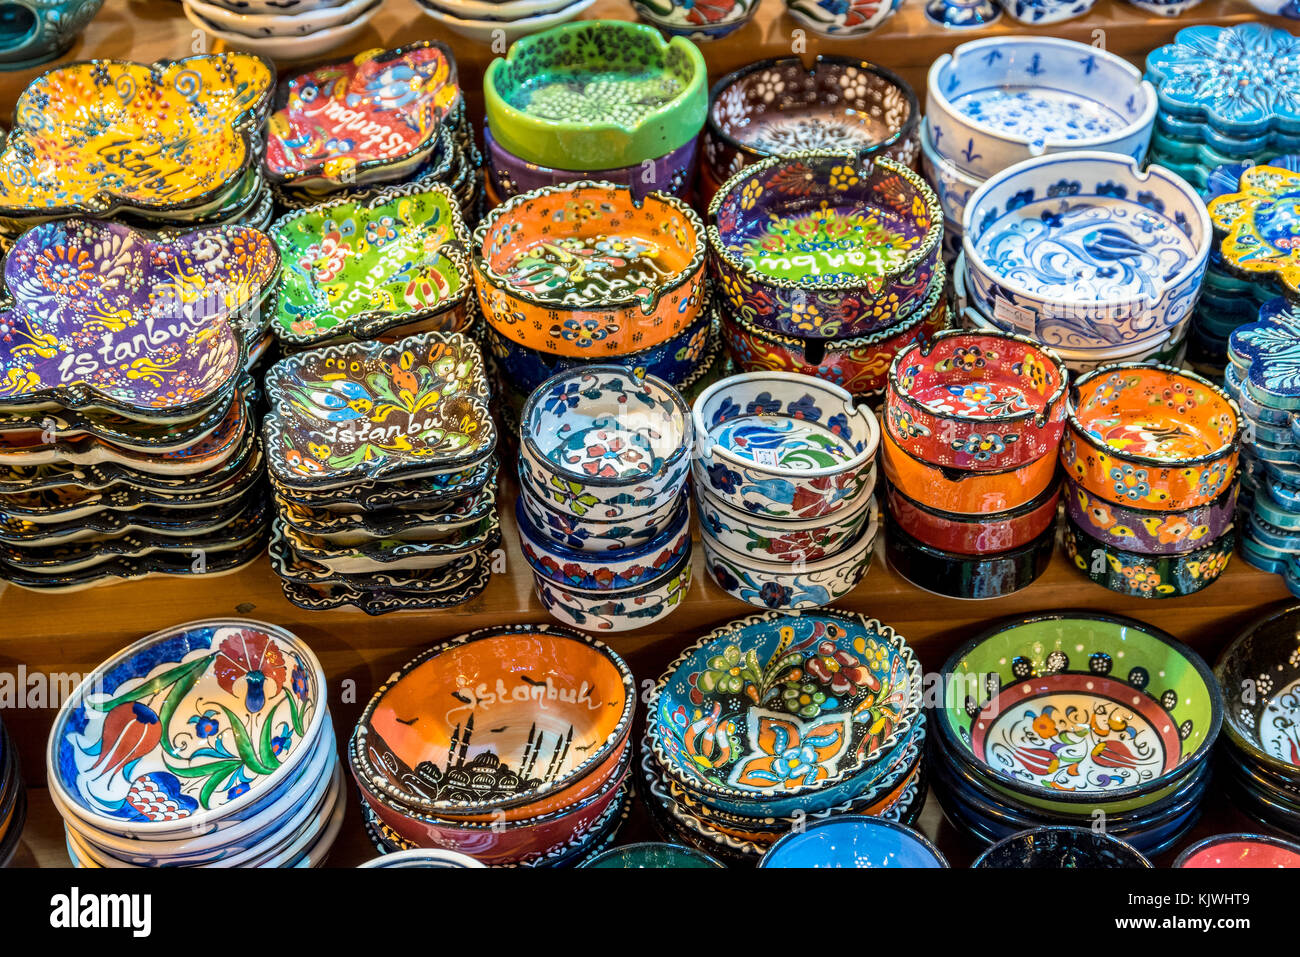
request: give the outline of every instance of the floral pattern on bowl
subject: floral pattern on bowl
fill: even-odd
[[[1240,175],[1238,191],[1219,196],[1210,201],[1210,217],[1216,231],[1223,236],[1219,248],[1222,265],[1230,272],[1246,278],[1275,279],[1292,299],[1300,299],[1300,216],[1296,212],[1295,196],[1300,190],[1300,173],[1267,165],[1257,165],[1245,169]]]
[[[1216,581],[1231,561],[1236,541],[1236,537],[1231,526],[1217,538],[1191,551],[1172,554],[1152,554],[1129,551],[1107,544],[1091,535],[1071,518],[1067,518],[1065,538],[1066,554],[1074,565],[1096,583],[1120,594],[1151,599],[1182,597],[1199,591]]]
[[[537,597],[548,613],[563,623],[581,629],[600,632],[619,632],[642,628],[660,621],[675,611],[685,599],[694,577],[689,541],[678,557],[657,576],[636,586],[619,589],[584,589],[561,584],[538,572],[534,572]]]
[[[753,18],[761,0],[711,0],[702,4],[691,0],[634,0],[633,6],[639,16],[670,36],[683,36],[695,41],[719,39],[732,33]]]
[[[1286,299],[1276,298],[1259,307],[1259,322],[1242,324],[1232,334],[1229,341],[1229,356],[1234,366],[1244,370],[1241,380],[1250,398],[1266,407],[1300,411],[1300,307]]]
[[[817,34],[834,39],[844,39],[864,36],[875,30],[894,14],[901,5],[903,0],[784,0],[787,11],[794,20]]]
[[[1234,523],[1239,489],[1236,483],[1228,485],[1212,503],[1183,511],[1158,511],[1113,503],[1090,494],[1086,489],[1071,483],[1066,494],[1066,509],[1072,523],[1105,545],[1136,553],[1152,555],[1179,554],[1199,548],[1217,540],[1231,529]]]
[[[1234,751],[1263,770],[1291,781],[1300,773],[1300,671],[1300,631],[1297,626],[1300,615],[1293,607],[1266,616],[1243,630],[1222,653],[1215,665],[1215,675],[1226,698],[1225,731]]]

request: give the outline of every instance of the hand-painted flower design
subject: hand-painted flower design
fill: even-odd
[[[707,473],[711,486],[726,495],[733,495],[737,493],[743,483],[743,479],[740,473],[728,467],[722,463],[715,463],[707,467]]]
[[[140,701],[128,701],[116,706],[106,714],[102,727],[100,752],[91,769],[110,776],[126,768],[134,761],[150,753],[160,743],[163,730],[157,713]]]
[[[838,649],[834,642],[826,641],[819,644],[815,653],[805,664],[805,670],[822,684],[829,687],[834,694],[843,696],[862,688],[875,691],[880,689],[880,680],[858,658],[846,650]]]
[[[195,734],[201,739],[207,739],[219,733],[220,725],[216,717],[217,711],[209,709],[200,714],[189,717],[189,723],[194,726]]]
[[[805,718],[814,718],[823,710],[833,709],[839,703],[836,699],[827,695],[825,691],[815,682],[792,679],[785,683],[781,692],[781,704],[790,713]]]
[[[808,786],[831,777],[849,742],[851,733],[851,718],[844,714],[824,714],[808,722],[801,721],[796,717],[752,708],[747,715],[748,739],[757,750],[736,762],[727,781],[732,786],[749,790],[764,791]]]
[[[1126,465],[1112,467],[1109,473],[1115,494],[1132,501],[1140,501],[1146,499],[1151,492],[1147,470]]]
[[[246,708],[251,713],[256,713],[264,706],[268,698],[277,695],[284,686],[286,678],[286,663],[278,644],[267,634],[245,629],[241,629],[223,640],[212,668],[219,685],[230,694],[237,694],[236,685],[242,681]],[[268,696],[268,682],[272,689]]]

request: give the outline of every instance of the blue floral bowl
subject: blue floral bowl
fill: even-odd
[[[680,500],[686,493],[682,492],[666,498],[654,510],[631,519],[621,520],[600,520],[585,516],[581,517],[552,508],[532,494],[520,494],[518,498],[533,528],[551,541],[566,548],[586,553],[618,552],[642,546],[659,535],[680,507]],[[521,464],[519,479],[522,488],[525,481]]]
[[[78,36],[103,5],[104,0],[8,0],[0,5],[0,70],[24,69],[57,58],[70,48]]]
[[[941,852],[919,832],[899,824],[873,817],[846,815],[815,822],[800,831],[785,836],[772,845],[759,864],[759,868],[945,868],[949,866]]]
[[[1095,4],[1097,0],[1007,0],[1003,4],[1003,8],[1013,19],[1026,24],[1041,26],[1062,22],[1086,14]]]
[[[835,39],[842,39],[863,36],[875,30],[894,14],[902,4],[902,0],[785,0],[787,11],[798,23],[820,35]]]
[[[563,623],[588,631],[625,631],[645,627],[667,617],[681,604],[692,583],[691,543],[688,538],[684,546],[666,566],[657,568],[657,573],[634,586],[619,589],[574,587],[556,582],[552,577],[535,570],[533,574],[538,598],[548,613]]]

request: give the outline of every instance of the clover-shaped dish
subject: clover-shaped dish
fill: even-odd
[[[1222,236],[1219,248],[1222,264],[1231,272],[1248,278],[1262,276],[1278,280],[1288,296],[1300,300],[1300,242],[1295,241],[1300,232],[1300,217],[1297,213],[1297,199],[1300,195],[1300,173],[1267,165],[1248,167],[1241,173],[1237,191],[1219,196],[1209,203],[1210,217],[1217,234]]]
[[[10,412],[56,408],[105,410],[137,419],[179,421],[199,418],[233,387],[244,370],[246,345],[231,320],[256,307],[278,271],[279,257],[269,239],[260,231],[244,227],[214,227],[168,239],[154,239],[125,225],[78,220],[44,223],[21,236],[4,263],[5,282],[13,298],[0,314],[7,333],[0,342],[0,408]]]
[[[1300,306],[1280,296],[1260,306],[1258,322],[1240,325],[1229,338],[1229,356],[1240,377],[1246,396],[1258,404],[1271,409],[1300,410]]]
[[[21,94],[15,107],[15,125],[0,156],[0,216],[24,218],[87,214],[106,215],[121,210],[160,211],[199,207],[219,199],[242,176],[253,154],[252,134],[264,121],[275,81],[271,62],[255,55],[234,52],[199,56],[150,65],[110,60],[88,61],[57,67],[34,79]]]
[[[408,185],[379,191],[360,200],[341,199],[293,212],[275,222],[270,231],[284,262],[276,295],[272,330],[284,344],[300,347],[343,338],[372,339],[395,328],[448,313],[466,314],[474,284],[464,252],[469,237],[454,196],[445,186]],[[450,324],[459,331],[463,317]]]
[[[265,376],[270,411],[264,422],[264,438],[271,477],[294,489],[339,488],[359,483],[413,478],[466,470],[485,460],[495,449],[496,433],[487,405],[489,393],[481,354],[476,344],[461,334],[425,333],[392,345],[353,343],[300,353],[278,362]]]
[[[319,67],[289,80],[285,104],[270,117],[264,165],[272,181],[315,189],[337,188],[399,178],[433,151],[440,123],[462,102],[455,61],[448,47],[437,41],[421,41],[396,50],[368,50],[347,61]]]

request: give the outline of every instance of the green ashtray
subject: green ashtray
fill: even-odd
[[[643,24],[600,20],[569,23],[517,40],[505,56],[490,63],[484,79],[486,117],[496,144],[522,160],[547,167],[579,171],[608,170],[636,166],[669,153],[698,135],[705,121],[708,102],[706,65],[698,47],[684,37],[665,38],[654,28]]]

